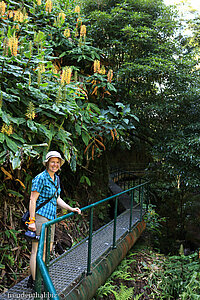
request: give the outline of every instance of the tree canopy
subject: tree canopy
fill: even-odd
[[[116,81],[117,97],[130,105],[132,111],[139,117],[140,123],[137,133],[150,147],[154,162],[158,163],[157,169],[163,170],[164,177],[177,186],[177,175],[183,187],[197,187],[199,183],[199,109],[198,105],[199,93],[199,77],[198,62],[195,51],[194,44],[189,44],[179,29],[179,21],[176,11],[164,5],[162,1],[138,1],[128,0],[123,3],[119,1],[106,1],[100,2],[86,1],[84,6],[90,26],[88,34],[94,39],[95,45],[101,48],[104,53],[104,60],[113,66]]]

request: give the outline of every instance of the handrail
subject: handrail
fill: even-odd
[[[42,225],[37,255],[37,260],[36,291],[36,295],[35,300],[40,299],[41,289],[41,276],[42,276],[45,286],[48,291],[49,292],[44,294],[50,299],[59,300],[59,296],[58,295],[51,279],[49,275],[48,268],[49,259],[50,253],[50,231],[51,225],[58,223],[76,214],[72,212],[57,218],[46,223]],[[148,188],[149,181],[147,181],[129,189],[101,200],[95,203],[89,205],[82,208],[81,211],[90,210],[89,236],[88,239],[88,252],[87,271],[87,275],[91,274],[91,268],[90,270],[91,262],[92,235],[93,217],[93,211],[95,207],[110,200],[115,198],[115,209],[114,218],[113,241],[113,245],[112,249],[116,247],[116,228],[117,212],[118,198],[122,195],[126,193],[131,192],[130,222],[129,227],[129,231],[131,230],[132,218],[132,214],[134,195],[134,190],[139,188],[140,215],[140,220],[141,222],[143,207],[143,202],[144,188],[145,184]],[[45,230],[47,227],[47,232],[46,241],[47,239],[46,248],[46,253],[47,265],[44,264],[43,257],[44,246],[45,234]],[[142,188],[142,192],[140,194],[140,188]],[[148,195],[148,189],[147,191],[147,197]],[[148,202],[147,204],[147,210],[148,208]]]

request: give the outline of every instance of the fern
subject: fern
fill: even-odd
[[[126,300],[132,299],[134,290],[134,288],[127,288],[127,286],[125,286],[122,284],[121,283],[120,288],[119,292],[118,292],[114,290],[113,293],[115,297],[116,300],[120,300],[125,299],[123,300],[127,299]]]
[[[124,280],[133,280],[132,276],[131,278],[131,273],[127,271],[130,270],[130,266],[129,266],[134,260],[130,259],[129,261],[126,257],[120,264],[117,268],[113,273],[111,276],[111,278],[118,278]]]
[[[131,273],[126,271],[131,268],[128,266],[124,269],[118,269],[112,274],[112,278],[117,278],[125,280],[132,280],[133,278],[131,277]]]
[[[132,299],[135,300],[139,300],[143,294],[144,293],[142,293],[137,295]]]
[[[105,284],[98,288],[97,292],[96,293],[97,299],[98,299],[104,296],[108,296],[110,294],[114,292],[115,288],[115,286],[113,286],[113,282],[112,280],[108,280]]]

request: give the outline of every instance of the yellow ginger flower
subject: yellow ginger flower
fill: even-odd
[[[56,102],[59,103],[62,101],[62,90],[61,85],[58,90],[56,98]]]
[[[10,135],[13,133],[13,129],[12,125],[9,125],[8,129],[7,134]]]
[[[23,15],[21,11],[19,10],[17,10],[14,14],[14,19],[12,20],[16,21],[23,22]]]
[[[41,0],[37,0],[37,5],[40,6],[41,4]]]
[[[13,129],[12,125],[8,125],[4,123],[1,129],[1,132],[7,134],[7,135],[11,135],[13,133]]]
[[[1,1],[0,4],[0,14],[2,17],[5,13],[6,9],[6,3],[3,1]]]
[[[11,18],[15,17],[14,16],[14,14],[12,10],[10,11],[9,12],[8,17]]]
[[[8,45],[10,49],[11,53],[13,56],[17,56],[18,44],[18,39],[15,35],[15,33],[13,36],[8,39]]]
[[[68,27],[66,30],[65,28],[64,35],[67,39],[68,38],[70,37],[70,29]]]
[[[60,12],[56,19],[54,21],[54,26],[60,26],[64,23],[65,19],[66,16],[65,16],[64,12]]]
[[[46,12],[47,12],[51,13],[53,5],[51,0],[47,0],[45,4],[45,8]]]
[[[51,70],[53,74],[58,74],[58,71],[55,65],[53,65]]]
[[[29,82],[28,84],[30,87],[31,83],[31,73],[29,73]]]
[[[23,21],[26,21],[27,24],[28,18],[28,14],[23,14],[23,19],[24,17]]]
[[[39,67],[38,65],[38,70],[39,70],[41,74],[45,72],[46,71],[45,66],[43,63],[40,63]]]
[[[18,40],[14,35],[13,40],[13,55],[16,56],[17,56],[18,44]]]
[[[28,118],[32,120],[33,119],[36,117],[35,108],[34,104],[31,102],[29,102],[26,115]]]
[[[109,82],[111,83],[113,76],[113,70],[110,69],[108,72],[107,77]]]
[[[80,36],[84,36],[85,38],[86,34],[86,26],[84,25],[82,25],[80,29]]]
[[[61,84],[63,85],[65,82],[65,69],[64,69],[61,75]]]
[[[60,12],[58,16],[58,18],[62,20],[63,22],[65,19],[65,13],[64,12]]]
[[[78,13],[79,15],[80,11],[80,6],[77,5],[75,8],[75,13]]]
[[[69,84],[71,80],[72,69],[69,67],[65,67],[63,70],[61,77],[61,84]]]
[[[100,71],[100,61],[99,60],[95,60],[94,63],[94,73],[99,73]]]
[[[21,23],[27,20],[28,18],[28,16],[24,10],[23,14],[20,10],[18,10],[14,12],[14,16],[13,20]],[[12,13],[11,16],[13,16]]]
[[[19,13],[18,20],[21,24],[24,20],[24,16],[22,12],[20,11]]]
[[[101,68],[99,73],[103,75],[105,75],[106,72],[104,64]]]

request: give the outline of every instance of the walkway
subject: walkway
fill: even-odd
[[[67,299],[66,295],[71,292],[73,288],[77,285],[81,278],[86,277],[87,262],[88,242],[87,238],[81,242],[59,257],[51,262],[49,272],[55,288],[59,295],[61,299]],[[92,266],[94,267],[95,263],[104,257],[108,251],[112,249],[113,225],[113,221],[112,221],[97,231],[93,233],[92,246]],[[0,299],[20,299],[27,300],[34,299],[34,295],[31,290],[26,287],[27,282],[27,278],[13,287],[6,293],[0,295]],[[130,208],[123,213],[117,217],[116,239],[117,243],[128,233],[129,228],[130,212]],[[140,220],[140,208],[133,208],[132,227]]]

